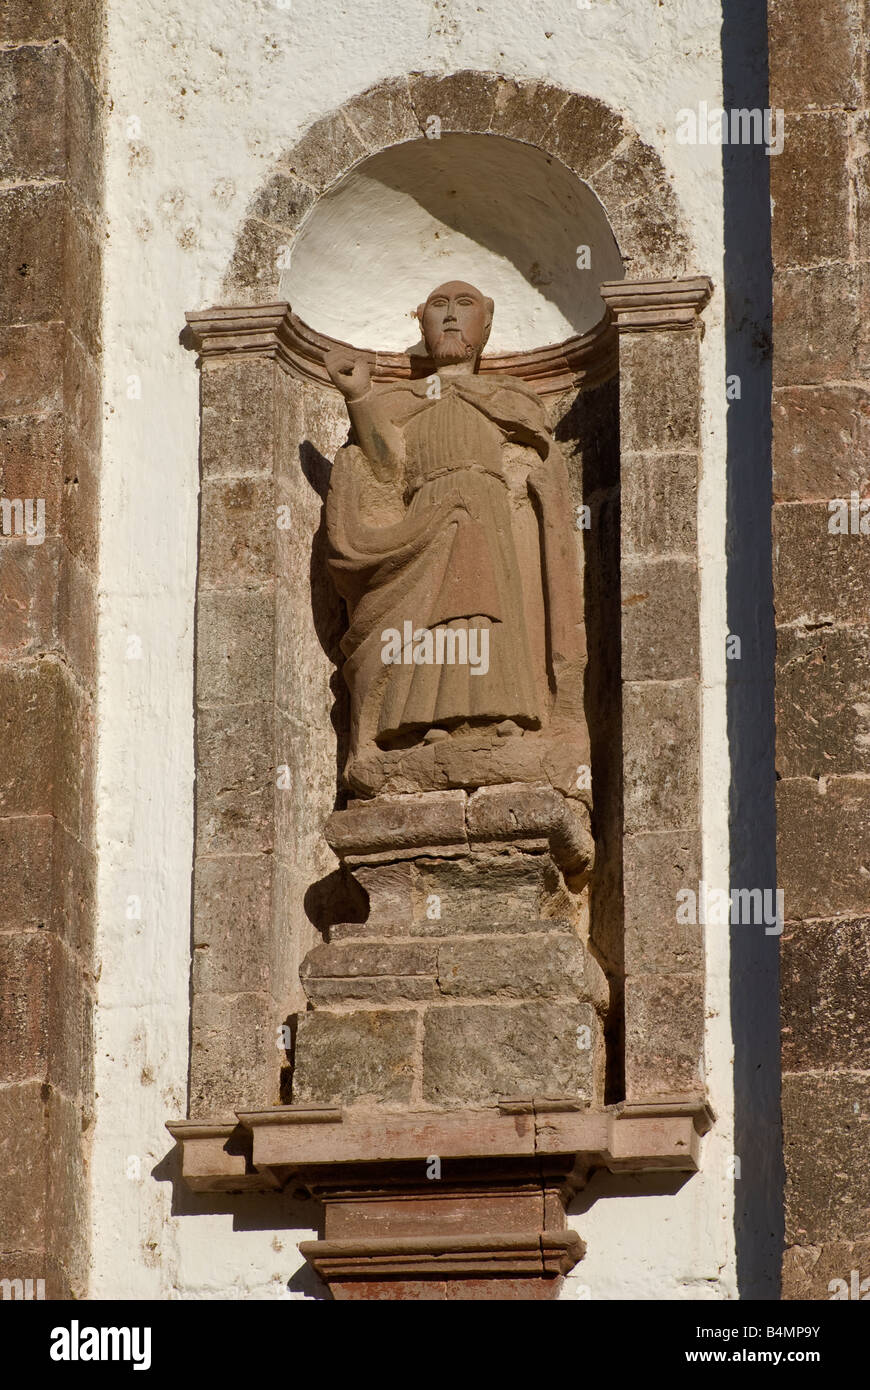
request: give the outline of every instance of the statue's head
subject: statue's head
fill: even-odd
[[[439,366],[472,361],[476,363],[487,341],[491,328],[494,306],[493,300],[484,296],[477,288],[465,282],[452,281],[441,285],[431,292],[426,301],[418,307],[417,314],[429,355]]]

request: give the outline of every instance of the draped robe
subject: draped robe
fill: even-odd
[[[378,472],[358,445],[345,446],[335,459],[326,506],[331,574],[348,607],[349,627],[342,642],[344,673],[351,695],[351,761],[364,746],[388,747],[418,737],[431,727],[449,728],[468,721],[497,724],[507,718],[528,729],[543,725],[560,669],[577,666],[584,656],[582,601],[569,486],[564,462],[548,431],[543,403],[533,390],[513,378],[469,375],[440,379],[440,396],[431,398],[427,379],[372,390],[348,407],[356,433],[390,459],[388,483],[397,520],[379,525],[372,497],[379,492]],[[488,671],[475,672],[469,664],[384,663],[384,632],[404,632],[409,621],[414,631],[464,627],[489,632]],[[526,574],[517,542],[515,509],[505,465],[505,445],[524,446],[529,462],[525,498],[535,498],[539,544],[534,575]],[[547,641],[530,632],[524,582],[543,589]],[[548,672],[535,670],[534,654],[547,649]]]

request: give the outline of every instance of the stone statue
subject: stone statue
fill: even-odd
[[[414,790],[498,780],[546,780],[540,738],[559,739],[561,725],[584,731],[581,684],[585,662],[583,605],[572,500],[565,462],[548,429],[544,404],[534,390],[512,375],[479,374],[480,356],[490,333],[494,304],[472,285],[456,281],[439,286],[416,311],[434,371],[427,377],[372,386],[368,363],[338,348],[324,359],[330,377],[345,399],[354,434],[335,459],[326,508],[331,573],[348,609],[344,673],[351,695],[351,746],[345,774],[349,786],[370,795],[384,789]],[[501,772],[481,771],[488,752],[514,750],[513,764]],[[445,756],[465,751],[463,765],[445,773]],[[587,747],[582,738],[567,761]]]

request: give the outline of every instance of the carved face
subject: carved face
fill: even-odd
[[[489,336],[493,310],[493,301],[484,297],[475,287],[463,281],[446,282],[433,291],[418,312],[428,352],[436,363],[450,364],[476,360]]]

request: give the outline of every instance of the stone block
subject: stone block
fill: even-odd
[[[775,501],[848,499],[854,489],[864,498],[870,491],[870,391],[860,386],[830,385],[826,386],[778,388],[773,395],[773,457]]]
[[[22,46],[0,50],[0,159],[4,180],[10,183],[32,180],[62,179],[66,171],[64,104],[64,79],[65,51],[58,42],[43,46]]]
[[[622,557],[635,555],[658,556],[669,554],[695,555],[697,546],[697,482],[698,462],[695,454],[662,454],[642,455],[625,453],[622,460],[621,509]]]
[[[848,919],[840,918],[789,925],[782,938],[780,1002],[782,1025],[782,1063],[784,1071],[807,1071],[833,1068],[870,1072],[870,916]]]
[[[274,595],[268,589],[233,591],[209,590],[200,592],[197,610],[197,699],[204,704],[238,704],[271,700],[273,691]]]
[[[23,539],[0,542],[0,659],[11,660],[36,656],[53,646],[55,633],[55,602],[57,591],[57,564],[58,542],[52,538],[39,546],[31,546]]]
[[[340,857],[373,854],[402,849],[421,849],[437,845],[464,845],[466,841],[465,817],[466,793],[460,790],[396,796],[382,796],[370,801],[357,801],[330,816],[324,832],[330,846]]]
[[[0,192],[0,321],[15,323],[35,323],[64,318],[63,287],[64,206],[62,188],[57,182],[51,184],[19,186]]]
[[[53,897],[51,920],[52,929],[68,943],[71,949],[79,951],[85,961],[90,960],[93,945],[96,890],[96,855],[55,820],[51,865],[52,869]]]
[[[80,683],[91,697],[95,695],[97,682],[97,628],[98,588],[96,575],[71,555],[65,546],[61,544],[57,583],[57,635],[60,648]]]
[[[93,356],[99,357],[101,349],[102,271],[102,243],[101,236],[84,214],[79,211],[75,204],[68,203],[64,227],[63,258],[64,290],[64,315],[67,326],[78,337]]]
[[[318,191],[324,190],[355,164],[364,158],[368,151],[353,128],[345,119],[340,110],[329,114],[314,123],[294,146],[285,162],[290,171]]]
[[[62,35],[64,31],[64,0],[31,0],[23,7],[18,0],[0,0],[0,43],[25,43],[29,41],[43,41]]]
[[[273,467],[273,424],[275,405],[275,373],[280,370],[273,362],[261,359],[241,360],[235,359],[222,363],[205,362],[201,372],[201,470],[204,479],[231,474],[271,474]]]
[[[103,137],[101,99],[99,91],[92,78],[75,59],[67,59],[66,66],[66,94],[65,117],[67,128],[66,148],[68,185],[93,215],[100,217],[103,203],[105,151]]]
[[[703,973],[630,976],[625,983],[626,1042],[625,1047],[626,1099],[640,1101],[668,1095],[701,1093],[704,1089],[703,1058],[705,1010]]]
[[[804,266],[849,259],[849,192],[850,186],[848,117],[842,112],[795,114],[789,111],[786,121],[786,136],[782,153],[771,160],[771,191],[775,205],[772,221],[772,251],[774,263],[778,268]]]
[[[551,128],[561,108],[565,106],[570,96],[563,88],[551,85],[544,81],[520,81],[502,78],[498,83],[491,120],[491,128],[494,133],[526,141],[538,145],[544,144]]]
[[[776,269],[774,276],[773,333],[776,346],[773,362],[773,379],[775,387],[849,380],[858,374],[858,304],[859,282],[857,273],[852,267],[836,264],[806,269]]]
[[[778,843],[777,866],[779,885],[784,894],[784,913],[786,921],[851,914],[857,916],[870,911],[870,877],[864,868],[870,816],[866,777],[811,778],[801,777],[777,782]]]
[[[198,993],[231,994],[236,992],[263,993],[268,992],[271,977],[270,963],[272,855],[223,855],[217,858],[199,857],[195,866],[193,924],[193,988]]]
[[[467,933],[482,934],[547,930],[549,926],[568,929],[577,912],[577,903],[566,891],[560,873],[547,855],[500,854],[453,860],[420,859],[415,866],[413,925],[409,928],[414,934],[440,937]]]
[[[78,435],[70,431],[67,436],[64,463],[64,484],[60,506],[60,523],[58,528],[70,553],[92,572],[96,574],[99,539],[99,519],[101,455],[99,450],[86,447]]]
[[[263,1109],[278,1103],[280,1069],[285,1059],[284,1049],[279,1046],[277,1010],[272,1000],[262,993],[204,994],[194,993],[192,1009],[190,1114],[192,1118],[234,1119],[235,1109]]]
[[[0,1037],[0,1066],[5,1083],[18,1083],[43,1079],[47,1076],[52,1024],[52,1002],[51,974],[58,947],[57,939],[49,931],[4,933],[0,937],[0,1012],[3,1018],[3,1028]]]
[[[314,202],[316,195],[314,189],[291,174],[279,171],[270,178],[258,196],[252,209],[254,216],[285,231],[289,240]]]
[[[823,627],[819,628],[780,628],[777,634],[777,681],[776,685],[777,729],[776,761],[778,774],[784,778],[804,776],[817,777],[833,774],[870,773],[870,628]]]
[[[625,832],[631,834],[657,830],[683,830],[696,827],[699,815],[699,692],[696,680],[627,683],[623,688],[623,705]]]
[[[277,517],[272,479],[242,478],[204,479],[201,494],[199,583],[202,588],[236,589],[263,585],[273,579]]]
[[[253,217],[248,217],[242,226],[229,269],[224,280],[222,298],[228,303],[266,303],[276,300],[280,293],[281,262],[286,253],[288,245],[288,231]]]
[[[408,81],[412,104],[421,130],[425,130],[429,117],[438,116],[442,131],[475,132],[487,131],[490,127],[499,80],[492,74],[465,70],[445,76],[415,73]]]
[[[271,849],[273,842],[275,771],[272,752],[273,712],[269,705],[249,705],[200,708],[197,718],[197,784],[196,789],[197,853],[257,853]]]
[[[770,0],[767,11],[770,59],[770,103],[791,110],[808,108],[853,107],[862,105],[861,81],[861,8],[859,0],[836,0],[822,8],[810,0]]]
[[[683,889],[690,889],[697,894],[702,873],[700,839],[698,832],[672,831],[626,836],[623,847],[625,919],[625,967],[629,975],[697,972],[703,970],[704,952],[701,926],[677,922],[678,893]]]
[[[60,823],[76,837],[86,841],[93,832],[93,801],[95,749],[94,744],[94,713],[91,699],[68,666],[60,663],[57,667],[54,754],[54,813]]]
[[[352,942],[315,947],[305,958],[300,973],[306,993],[313,1003],[362,999],[388,1003],[395,999],[415,1000],[431,998],[436,995],[437,960],[435,947],[423,942]]]
[[[625,681],[661,680],[666,681],[699,674],[699,585],[697,565],[693,558],[665,557],[660,559],[625,559],[622,568],[622,674]]]
[[[620,338],[620,376],[621,404],[620,433],[622,450],[647,452],[697,449],[699,442],[699,423],[698,340],[695,332],[649,331],[637,334],[623,333]]]
[[[626,134],[622,118],[607,104],[591,96],[572,93],[555,116],[547,138],[547,149],[583,179],[588,179],[612,157]]]
[[[62,375],[64,420],[68,435],[75,435],[82,446],[94,451],[100,450],[102,435],[102,381],[95,357],[67,330],[63,334],[61,341],[63,356]]]
[[[600,968],[576,937],[554,931],[521,935],[492,935],[482,939],[448,939],[439,943],[437,955],[438,988],[447,997],[477,997],[496,996],[506,999],[529,999],[578,998],[594,1004],[599,1011],[605,1011],[608,1003],[607,983]]]
[[[794,1246],[784,1251],[781,1299],[789,1301],[867,1300],[870,1295],[870,1238],[854,1241],[834,1239],[824,1243],[805,1246]]]
[[[4,325],[0,329],[0,417],[45,413],[61,406],[61,387],[63,372],[63,326],[57,323]]]
[[[299,1019],[293,1087],[293,1104],[309,1102],[342,1104],[367,1103],[404,1104],[411,1100],[417,1041],[418,1017],[416,1011],[359,1009],[350,1012],[334,1013],[315,1012],[303,1014]]]
[[[599,1100],[600,1026],[594,1007],[588,1003],[542,1002],[475,1004],[432,1007],[426,1010],[423,1061],[423,1091],[426,1102],[440,1106],[496,1103],[503,1096],[565,1096],[595,1102]]]
[[[34,815],[51,811],[56,773],[55,761],[51,754],[54,744],[57,685],[55,666],[48,661],[17,666],[0,666],[0,725],[4,755],[0,772],[0,815]]]
[[[3,849],[3,874],[0,880],[0,931],[13,930],[25,931],[48,927],[51,920],[51,883],[53,818],[48,814],[7,817],[0,824]]]
[[[783,1138],[786,1175],[785,1203],[786,1243],[799,1246],[818,1245],[832,1241],[859,1241],[865,1239],[868,1228],[868,1193],[870,1189],[870,1077],[865,1073],[826,1073],[808,1075],[792,1074],[783,1076],[782,1093]]]
[[[63,418],[60,411],[53,411],[41,418],[23,417],[0,420],[0,479],[2,483],[2,495],[8,499],[31,500],[34,506],[39,498],[43,502],[45,535],[55,535],[61,530],[61,500],[65,469],[63,454]],[[33,513],[34,523],[39,518]]]
[[[824,503],[791,503],[776,505],[773,518],[774,547],[779,560],[775,570],[775,601],[777,622],[780,626],[797,622],[808,625],[864,624],[867,618],[866,596],[870,585],[870,547],[862,534],[830,532],[829,527],[834,515]],[[841,499],[849,506],[849,497]]]
[[[23,1083],[0,1087],[0,1170],[5,1174],[4,1199],[0,1206],[0,1250],[14,1252],[40,1252],[51,1235],[46,1226],[46,1194],[45,1175],[49,1160],[48,1121],[48,1102],[43,1082],[34,1080]]]
[[[414,113],[407,81],[403,79],[388,79],[344,104],[343,110],[348,122],[370,150],[377,151],[383,147],[419,137],[421,133]]]

